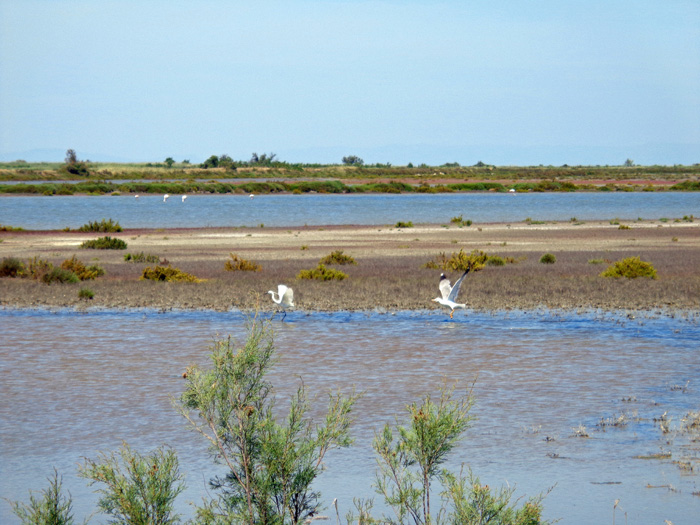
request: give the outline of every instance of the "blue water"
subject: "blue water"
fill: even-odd
[[[464,220],[471,220],[477,223],[500,222],[521,222],[528,218],[535,220],[567,221],[574,217],[579,220],[638,219],[680,218],[686,215],[700,216],[700,192],[639,192],[587,193],[530,193],[514,194],[492,193],[423,194],[321,195],[259,195],[253,199],[240,195],[189,195],[185,203],[177,194],[164,203],[162,196],[144,195],[137,199],[131,196],[0,196],[0,224],[29,229],[48,230],[79,227],[89,222],[112,218],[125,228],[221,227],[260,226],[286,226],[360,224],[393,225],[400,221],[418,223],[449,223],[451,218],[462,215]]]
[[[700,408],[700,316],[698,312],[628,316],[596,311],[577,313],[541,310],[529,312],[459,312],[452,322],[440,311],[306,313],[298,310],[272,323],[279,360],[270,375],[281,408],[302,380],[312,398],[312,417],[320,417],[328,390],[357,388],[365,394],[356,407],[353,448],[329,453],[317,485],[327,506],[337,497],[342,517],[352,506],[352,497],[372,497],[375,467],[371,445],[374,432],[405,417],[405,405],[433,392],[444,379],[457,384],[461,393],[474,382],[474,423],[446,465],[453,471],[465,463],[489,486],[516,486],[515,497],[529,497],[555,487],[545,500],[545,517],[567,523],[611,523],[614,503],[618,500],[617,523],[694,523],[698,510],[698,475],[686,475],[671,461],[634,459],[638,456],[671,451],[675,460],[698,449],[681,433],[663,434],[652,420],[666,411],[676,429],[682,416]],[[166,442],[177,451],[188,486],[177,507],[187,517],[193,515],[187,501],[199,502],[206,493],[206,480],[220,471],[208,455],[202,439],[188,429],[170,403],[183,389],[182,371],[194,363],[208,367],[208,348],[217,334],[243,341],[246,315],[240,312],[125,310],[67,310],[0,309],[0,367],[2,395],[0,410],[0,492],[4,498],[28,500],[28,489],[42,490],[55,465],[72,495],[77,516],[82,518],[94,510],[97,497],[75,473],[83,457],[96,458],[98,451],[116,450],[124,439],[142,454]],[[626,427],[600,429],[598,421],[625,413],[632,419]],[[0,522],[16,523],[5,500],[0,500]],[[573,428],[586,427],[590,438],[573,437]],[[375,497],[377,510],[385,510],[380,497]]]

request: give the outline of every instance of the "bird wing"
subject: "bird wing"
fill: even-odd
[[[287,292],[288,288],[286,285],[280,284],[278,286],[278,293],[280,301],[281,301],[285,293]]]
[[[284,293],[283,300],[283,304],[292,305],[293,305],[293,289],[285,287],[287,289]]]
[[[439,283],[439,289],[441,293],[443,300],[449,299],[448,298],[452,289],[451,283],[443,273]]]
[[[462,282],[466,276],[469,272],[469,267],[454,285],[449,293],[448,299],[453,302],[457,302],[457,298],[459,293]]]

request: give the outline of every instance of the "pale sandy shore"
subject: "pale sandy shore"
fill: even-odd
[[[105,234],[53,231],[23,232],[0,232],[0,258],[16,257],[24,262],[37,256],[57,265],[74,255],[86,264],[97,264],[106,270],[106,276],[77,284],[46,284],[28,279],[0,278],[0,307],[140,307],[226,310],[256,308],[270,310],[273,306],[265,292],[282,282],[294,288],[298,310],[388,310],[437,308],[429,299],[436,297],[440,270],[423,268],[424,264],[443,253],[448,256],[459,251],[481,250],[489,254],[515,258],[517,262],[501,266],[488,266],[467,276],[460,298],[473,310],[553,308],[596,308],[621,310],[698,310],[700,301],[700,222],[666,222],[656,221],[625,221],[622,226],[605,221],[528,224],[421,225],[400,229],[388,226],[340,226],[273,228],[234,228],[158,230],[129,230],[111,235],[127,242],[127,250],[96,250],[79,248],[82,242]],[[201,283],[167,283],[140,280],[144,268],[152,265],[124,262],[124,253],[155,254],[182,270],[205,280]],[[345,280],[324,282],[296,279],[300,270],[314,268],[321,258],[338,249],[356,259],[357,265],[335,266],[349,275]],[[598,276],[611,262],[635,255],[653,264],[658,273],[658,279],[608,279]],[[226,272],[223,267],[231,253],[262,265],[261,272]],[[86,287],[94,292],[94,300],[79,300],[78,291]],[[538,261],[545,252],[556,255],[555,264],[543,264]]]

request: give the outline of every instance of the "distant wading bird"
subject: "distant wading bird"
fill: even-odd
[[[441,275],[439,285],[441,296],[431,300],[440,304],[446,307],[450,308],[450,318],[453,319],[454,310],[457,308],[466,308],[466,304],[456,302],[460,289],[462,283],[464,279],[469,272],[469,267],[457,281],[453,287],[443,272]]]
[[[170,196],[169,194],[165,194],[163,198],[163,202],[167,202],[167,200]]]
[[[182,202],[184,203],[187,198],[187,195],[182,195]]]
[[[287,308],[294,308],[293,297],[293,290],[285,285],[281,284],[278,287],[278,293],[271,290],[267,292],[271,295],[273,301],[282,307],[284,314],[282,320],[286,317],[286,312]]]

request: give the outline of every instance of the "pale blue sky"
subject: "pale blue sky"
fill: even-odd
[[[517,1],[404,1],[316,0],[252,1],[0,0],[0,160],[62,160],[66,149],[75,148],[79,157],[97,161],[161,161],[167,156],[199,162],[213,154],[248,160],[252,152],[275,152],[280,160],[295,162],[339,162],[344,155],[358,155],[368,162],[441,164],[447,162],[509,164],[621,164],[629,157],[639,164],[689,164],[700,162],[700,4],[697,0]]]

